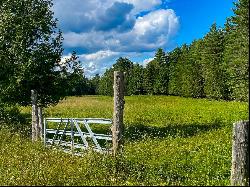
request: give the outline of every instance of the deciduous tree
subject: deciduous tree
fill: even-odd
[[[52,5],[52,0],[1,0],[0,3],[0,85],[0,100],[3,102],[14,103],[18,103],[25,106],[31,104],[30,95],[31,97],[31,90],[36,90],[38,94],[38,106],[47,106],[51,104],[55,104],[66,95],[76,80],[81,76],[83,72],[80,67],[75,53],[71,54],[73,56],[62,63],[61,57],[63,52],[62,45],[63,38],[62,34],[57,28],[57,20],[53,18]]]

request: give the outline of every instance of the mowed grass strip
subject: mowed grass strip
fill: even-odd
[[[84,157],[75,157],[56,150],[46,149],[40,144],[33,144],[28,140],[17,135],[12,135],[2,130],[1,140],[0,179],[0,185],[230,185],[231,150],[232,134],[232,124],[238,120],[248,120],[248,104],[243,102],[232,102],[185,98],[170,96],[131,96],[125,98],[125,104],[124,121],[126,129],[124,151],[117,159],[107,155],[100,155],[96,153],[86,153]],[[81,97],[70,97],[62,101],[56,106],[45,109],[45,117],[72,117],[85,118],[89,117],[106,118],[112,118],[113,108],[113,98],[106,96],[85,96]],[[29,113],[31,108],[22,108],[23,113]]]

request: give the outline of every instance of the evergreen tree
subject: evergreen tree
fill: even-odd
[[[131,90],[131,82],[130,84],[131,76],[131,71],[133,67],[133,63],[127,58],[123,58],[121,57],[119,58],[118,58],[116,62],[113,66],[113,71],[120,71],[125,73],[125,79],[124,77],[125,87],[125,95],[127,95],[131,92],[130,88]]]
[[[100,95],[105,95],[112,96],[113,94],[113,68],[109,68],[111,69],[107,69],[103,75],[100,79],[97,89],[97,93]]]
[[[169,83],[168,88],[170,96],[171,95],[179,95],[180,93],[178,85],[180,80],[179,75],[180,77],[180,73],[178,72],[179,66],[178,68],[179,64],[178,62],[181,54],[181,48],[178,47],[169,53]]]
[[[203,73],[202,65],[201,63],[203,47],[203,40],[199,39],[201,40],[196,40],[191,43],[189,51],[189,55],[190,71],[188,76],[190,77],[190,82],[189,82],[191,89],[191,96],[195,98],[200,97],[204,97],[204,79],[202,75]]]
[[[235,4],[234,12],[234,16],[230,17],[227,21],[225,28],[227,34],[226,37],[226,44],[224,54],[224,60],[227,67],[227,71],[228,79],[227,81],[231,95],[230,94],[230,99],[234,99],[238,100],[247,101],[249,97],[248,93],[249,91],[249,71],[248,73],[249,67],[249,0],[240,0],[233,4]]]
[[[249,44],[249,28],[248,24],[249,14],[249,0],[240,0],[235,3],[234,16],[228,19],[224,29],[218,28],[215,22],[211,27],[209,32],[201,39],[193,41],[189,46],[185,44],[176,48],[167,54],[160,48],[156,51],[154,59],[147,64],[145,68],[138,64],[134,65],[132,62],[125,58],[119,58],[112,68],[106,71],[104,75],[100,78],[99,89],[104,94],[111,94],[113,81],[113,71],[118,70],[126,72],[126,95],[147,93],[148,94],[166,94],[197,98],[198,97],[204,97],[216,99],[233,99],[246,101],[248,98],[248,80],[249,76],[248,72]]]
[[[87,77],[83,76],[82,75],[81,79],[78,79],[71,91],[67,94],[70,96],[76,96],[87,95],[91,95],[95,94],[95,89],[92,84],[91,79],[90,81]]]
[[[159,48],[156,53],[154,58],[157,63],[156,64],[156,69],[155,76],[156,76],[154,84],[154,93],[157,94],[168,94],[168,90],[169,74],[169,60],[168,55],[162,50],[164,49]]]
[[[90,82],[91,87],[90,94],[93,95],[91,94],[95,95],[98,94],[98,87],[100,80],[100,75],[98,74],[96,74],[93,78],[89,80]]]
[[[120,57],[121,58],[118,58],[112,68],[106,70],[104,74],[100,80],[98,87],[98,93],[102,95],[113,95],[113,75],[114,71],[120,71],[125,73],[125,95],[128,95],[128,92],[130,92],[128,85],[130,85],[131,73],[131,69],[133,68],[133,64],[129,59]]]
[[[181,52],[180,56],[178,60],[177,67],[177,73],[180,74],[176,77],[178,77],[177,85],[179,92],[179,94],[180,96],[191,97],[192,88],[191,81],[192,83],[192,78],[191,65],[189,62],[189,47],[187,44],[183,44],[181,48]]]
[[[202,58],[203,73],[204,81],[204,90],[206,97],[210,98],[219,99],[226,99],[228,94],[228,90],[225,79],[226,77],[225,69],[223,65],[223,61],[224,41],[224,33],[222,29],[217,29],[217,27],[215,23],[211,26],[209,33],[204,37],[204,48]]]
[[[153,60],[149,62],[146,66],[144,70],[144,79],[143,86],[147,94],[154,94],[154,89],[155,77],[157,73],[157,61]]]
[[[168,92],[168,83],[169,79],[168,64],[168,57],[163,50],[164,49],[159,48],[156,53],[154,59],[148,63],[145,69],[144,74],[144,87],[147,93],[150,94],[167,94]]]
[[[127,85],[128,95],[133,95],[144,94],[145,92],[143,86],[143,73],[144,71],[142,65],[136,64],[134,64],[130,72],[131,74],[128,86]]]

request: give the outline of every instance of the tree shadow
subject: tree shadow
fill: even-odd
[[[0,129],[3,128],[7,128],[12,133],[21,133],[19,134],[25,137],[29,137],[31,134],[31,114],[23,113],[20,112],[16,107],[5,112],[5,114],[4,118],[0,119]]]
[[[132,124],[128,126],[125,130],[124,135],[125,139],[130,141],[134,141],[142,139],[146,137],[153,138],[178,137],[189,137],[194,136],[200,133],[208,132],[209,131],[218,129],[222,127],[222,122],[218,119],[213,122],[207,123],[206,124],[202,123],[182,124],[173,124],[163,127],[149,126],[145,124],[141,123]]]

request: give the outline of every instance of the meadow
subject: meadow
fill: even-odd
[[[124,121],[125,127],[123,153],[114,158],[110,155],[88,151],[81,157],[71,155],[55,149],[46,148],[40,143],[32,143],[30,138],[24,137],[20,133],[13,133],[7,128],[1,128],[0,133],[0,185],[131,185],[165,185],[169,186],[176,185],[207,186],[230,185],[231,152],[232,140],[232,129],[233,123],[242,120],[248,120],[248,103],[244,102],[225,101],[185,98],[174,96],[126,96],[125,101]],[[44,110],[45,117],[112,118],[113,110],[113,98],[108,96],[83,96],[81,97],[68,97],[57,105]],[[21,108],[22,113],[27,116],[31,113],[31,107]]]

